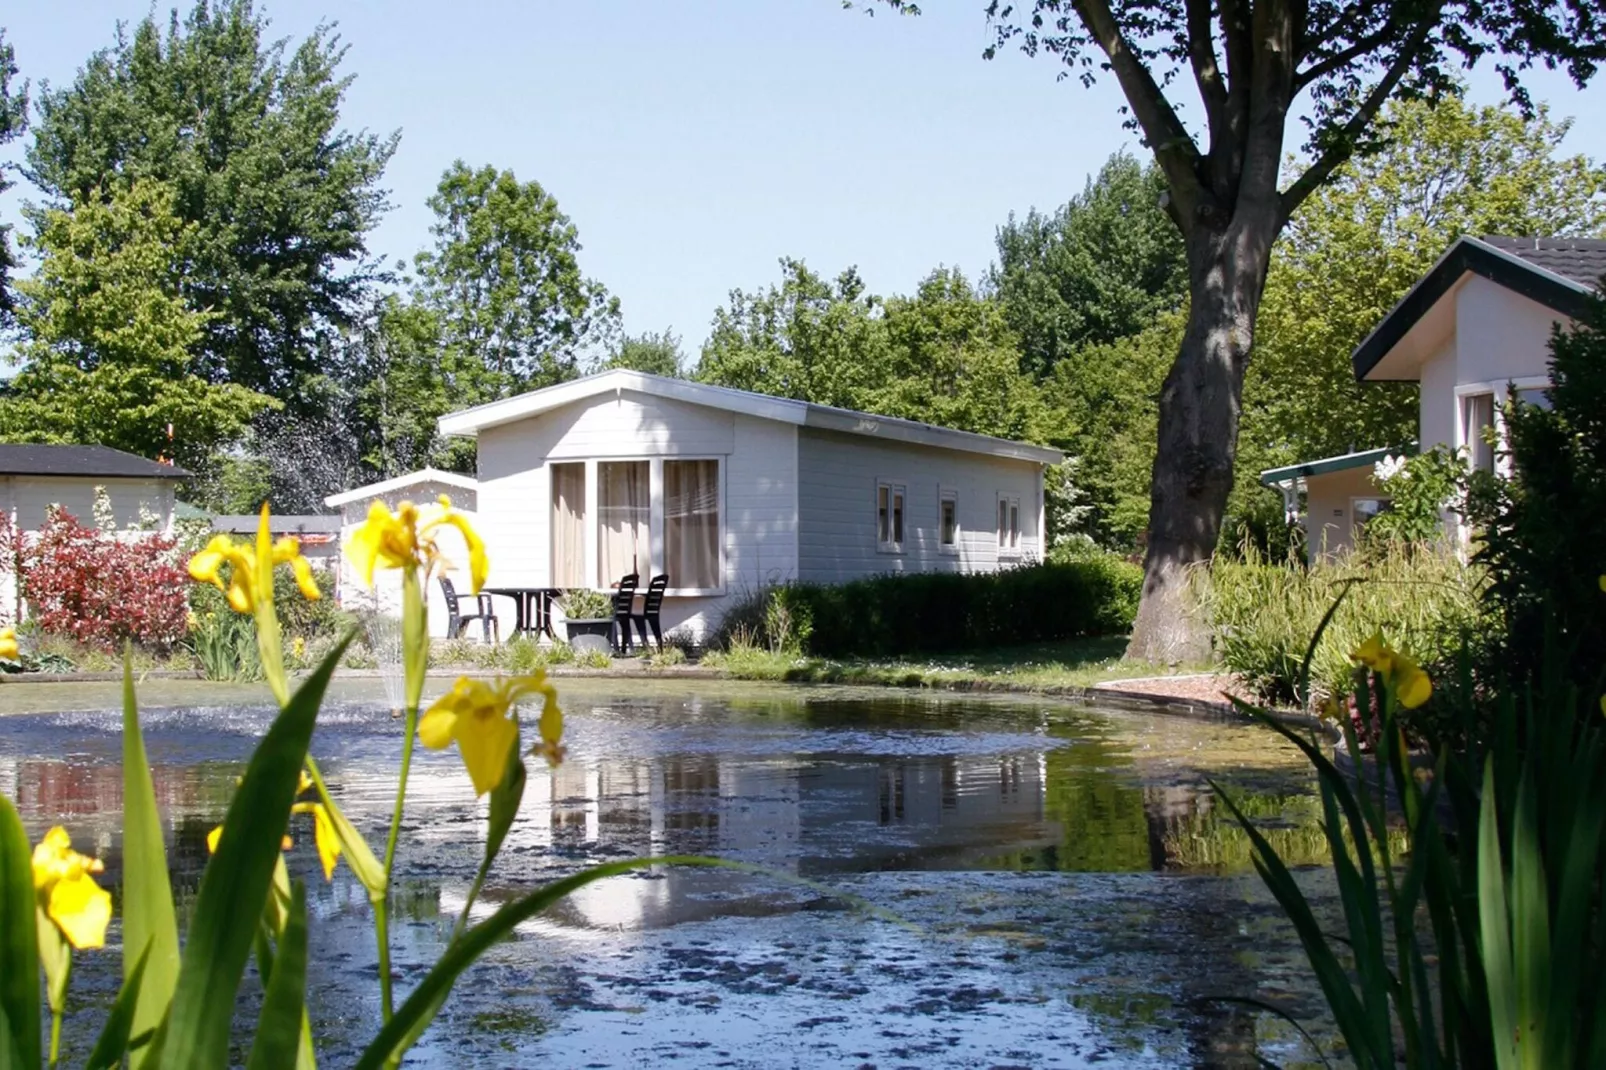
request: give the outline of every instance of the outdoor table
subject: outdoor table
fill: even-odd
[[[516,620],[513,635],[536,635],[543,632],[550,638],[557,641],[552,626],[552,602],[563,593],[556,588],[538,587],[485,587],[484,593],[512,598],[516,607]]]

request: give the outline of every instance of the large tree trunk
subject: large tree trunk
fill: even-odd
[[[1216,546],[1233,480],[1243,383],[1273,240],[1279,227],[1274,203],[1259,211],[1241,211],[1223,228],[1196,225],[1187,240],[1191,303],[1187,327],[1179,353],[1163,385],[1159,403],[1158,449],[1152,473],[1151,506],[1142,598],[1126,654],[1127,658],[1168,664],[1204,660],[1209,654],[1209,631],[1196,612],[1189,590],[1189,567],[1209,560]]]

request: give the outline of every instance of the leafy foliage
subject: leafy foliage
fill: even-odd
[[[456,405],[494,399],[513,392],[559,383],[577,374],[584,351],[605,346],[617,329],[618,303],[600,283],[582,276],[577,257],[580,248],[577,229],[539,182],[520,182],[512,172],[486,166],[475,171],[459,160],[445,171],[429,205],[435,213],[434,248],[418,256],[419,301],[439,318],[442,343],[460,375]]]
[[[67,210],[49,210],[36,216],[37,235],[31,243],[42,258],[37,274],[17,285],[23,297],[18,319],[30,338],[22,353],[26,362],[0,407],[0,431],[13,440],[98,443],[148,457],[166,454],[199,469],[215,451],[237,440],[253,416],[278,403],[235,384],[212,384],[200,374],[199,350],[212,314],[193,311],[184,294],[200,230],[175,217],[173,190],[156,182],[141,180],[113,190],[106,200],[94,189]]]
[[[106,533],[83,524],[64,510],[54,507],[36,538],[26,548],[20,584],[32,619],[43,632],[66,636],[84,643],[109,646],[131,640],[159,649],[171,648],[186,631],[185,573],[177,558],[175,542],[160,534]]]
[[[1505,413],[1512,478],[1474,487],[1470,512],[1481,531],[1482,545],[1475,558],[1490,571],[1492,602],[1501,619],[1503,641],[1490,670],[1519,682],[1533,679],[1541,669],[1547,641],[1567,653],[1562,660],[1567,678],[1588,693],[1599,693],[1606,670],[1606,594],[1597,579],[1606,571],[1606,304],[1606,299],[1595,297],[1582,317],[1570,329],[1557,332],[1552,340],[1550,409],[1514,401]]]
[[[20,72],[15,60],[14,48],[5,40],[4,29],[0,27],[0,147],[14,139],[26,128],[28,105],[26,86],[14,87],[12,82]],[[10,245],[11,224],[2,224],[0,228],[0,325],[7,325],[13,309],[10,272],[16,265]],[[0,169],[0,193],[4,193],[12,185],[4,171]]]
[[[1439,447],[1413,457],[1391,459],[1378,465],[1373,481],[1390,500],[1390,508],[1368,522],[1365,529],[1365,542],[1373,546],[1380,540],[1408,547],[1445,541],[1445,512],[1463,507],[1468,468],[1464,452]]]
[[[614,346],[603,366],[607,369],[624,368],[667,377],[682,377],[684,360],[681,350],[681,339],[672,332],[667,330],[661,333],[649,332],[634,336],[625,336]]]
[[[1267,702],[1285,706],[1298,702],[1300,674],[1314,633],[1337,598],[1344,597],[1310,657],[1310,694],[1335,697],[1351,690],[1353,667],[1348,654],[1381,627],[1400,648],[1431,669],[1448,670],[1467,641],[1486,642],[1492,626],[1481,605],[1482,576],[1479,570],[1466,568],[1448,547],[1413,552],[1408,546],[1390,543],[1362,556],[1322,561],[1306,570],[1292,564],[1265,560],[1251,548],[1240,560],[1222,556],[1195,576],[1199,604],[1209,624],[1219,660]]]
[[[190,309],[215,313],[203,323],[196,374],[276,397],[298,412],[310,408],[302,380],[320,371],[310,338],[343,320],[378,270],[366,258],[366,237],[387,205],[378,181],[398,139],[341,131],[338,114],[351,80],[338,72],[345,50],[329,27],[318,28],[293,48],[266,37],[267,21],[248,0],[199,0],[182,22],[175,11],[165,35],[151,15],[90,58],[71,84],[41,95],[35,138],[27,153],[29,177],[59,204],[78,205],[140,180],[156,180],[174,189],[174,215],[195,231],[185,263],[184,297]]]
[[[1112,156],[1079,194],[1050,215],[1031,210],[1022,220],[1012,215],[996,234],[998,261],[989,274],[989,284],[1002,305],[1007,323],[1020,339],[1022,365],[1038,377],[1048,376],[1060,362],[1084,347],[1111,344],[1149,328],[1157,317],[1181,307],[1187,292],[1181,236],[1161,205],[1166,183],[1158,169],[1121,152]]]
[[[830,657],[899,655],[958,651],[1118,633],[1130,625],[1142,583],[1139,567],[1111,555],[1086,555],[1055,564],[1025,566],[996,573],[891,574],[834,585],[796,583],[757,589],[731,608],[722,620],[713,646],[729,646],[734,639],[770,649]]]

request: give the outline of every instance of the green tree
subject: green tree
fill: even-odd
[[[854,267],[828,282],[797,259],[781,259],[782,283],[751,294],[738,289],[731,292],[728,307],[718,307],[694,377],[700,381],[852,409],[865,409],[873,392],[886,381],[886,338],[881,319],[881,299],[869,294]]]
[[[1042,441],[1046,432],[1042,397],[1034,381],[1021,370],[1019,345],[998,302],[980,297],[958,270],[939,268],[924,279],[913,297],[891,297],[884,302],[884,322],[887,345],[886,377],[878,389],[866,396],[868,411],[1019,440]]]
[[[681,377],[683,361],[680,337],[667,330],[661,333],[648,332],[635,336],[624,336],[615,346],[602,367],[608,369],[624,368],[667,377]]]
[[[103,198],[139,179],[156,179],[173,187],[175,215],[195,228],[184,288],[191,308],[210,310],[197,353],[199,375],[277,396],[297,412],[308,407],[302,380],[317,373],[315,336],[346,320],[378,270],[367,258],[366,236],[387,206],[379,180],[398,139],[340,130],[340,107],[352,79],[337,72],[345,50],[331,30],[321,26],[288,53],[285,42],[265,40],[266,21],[247,0],[200,0],[182,21],[175,10],[165,35],[149,16],[129,36],[120,28],[112,47],[93,54],[70,86],[41,94],[27,174],[58,206],[83,204],[97,189]]]
[[[1348,163],[1294,215],[1277,246],[1261,306],[1255,356],[1245,378],[1238,478],[1229,510],[1228,537],[1244,524],[1255,534],[1283,526],[1280,496],[1258,485],[1259,470],[1360,449],[1402,445],[1418,437],[1418,391],[1414,384],[1357,383],[1351,363],[1351,352],[1461,235],[1598,236],[1606,232],[1606,171],[1584,156],[1560,154],[1570,122],[1552,120],[1544,107],[1528,118],[1501,107],[1475,107],[1453,96],[1432,107],[1424,102],[1395,102],[1382,117],[1392,136],[1386,150]]]
[[[429,204],[436,214],[434,248],[417,256],[418,301],[439,319],[443,348],[469,372],[458,404],[488,400],[574,378],[587,351],[603,351],[618,329],[618,303],[601,284],[582,275],[577,258],[580,247],[576,226],[559,209],[556,199],[537,182],[520,182],[512,172],[486,167],[475,170],[458,160],[445,172]]]
[[[1182,238],[1161,205],[1166,181],[1156,165],[1145,167],[1124,152],[1112,156],[1080,194],[1051,215],[1032,211],[1018,221],[1013,214],[997,234],[998,261],[989,274],[989,284],[1002,303],[1009,323],[1021,341],[1023,366],[1040,377],[1048,375],[1057,363],[1083,344],[1109,344],[1150,327],[1158,315],[1180,307],[1187,290]]]
[[[198,229],[175,217],[171,190],[145,179],[114,191],[107,202],[95,191],[71,209],[43,212],[32,246],[40,258],[38,274],[20,282],[19,322],[29,339],[20,352],[25,362],[0,407],[0,433],[13,440],[97,443],[152,457],[165,453],[188,466],[203,467],[215,451],[239,438],[250,419],[276,403],[235,384],[212,384],[194,372],[209,314],[191,310],[181,292]]]
[[[1037,0],[1011,4],[992,0],[984,7],[995,37],[986,54],[1017,45],[1030,55],[1047,52],[1087,82],[1101,69],[1115,76],[1132,119],[1167,180],[1167,209],[1185,241],[1189,296],[1187,328],[1161,391],[1143,598],[1127,653],[1133,657],[1169,661],[1203,654],[1209,637],[1188,605],[1188,566],[1209,558],[1216,547],[1234,478],[1242,394],[1273,245],[1289,218],[1350,159],[1374,149],[1389,133],[1374,120],[1391,97],[1433,99],[1455,89],[1459,70],[1491,55],[1518,103],[1527,104],[1520,73],[1532,65],[1562,66],[1582,86],[1606,52],[1606,23],[1592,3],[1523,0],[1319,0],[1310,4],[1273,0]],[[1285,180],[1282,168],[1291,116],[1307,127],[1308,165]],[[1185,122],[1175,102],[1188,84],[1198,92],[1198,120]],[[912,0],[882,0],[895,10],[913,10]]]
[[[25,130],[28,104],[26,85],[14,87],[12,83],[19,73],[12,46],[6,41],[4,29],[0,27],[0,147],[12,140]],[[8,323],[15,309],[11,290],[10,273],[16,266],[10,243],[11,225],[0,225],[0,325]],[[0,194],[12,187],[4,169],[0,167]]]

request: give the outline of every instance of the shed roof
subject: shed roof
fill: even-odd
[[[327,506],[336,507],[384,495],[426,483],[439,483],[465,490],[478,491],[478,481],[473,477],[454,472],[427,467],[423,469],[328,496],[324,500]]]
[[[1041,464],[1057,464],[1065,458],[1059,450],[915,421],[831,407],[792,399],[654,375],[626,369],[613,369],[564,383],[441,416],[438,424],[442,434],[472,436],[482,430],[520,420],[598,395],[628,390],[797,425],[880,439],[963,451]]]
[[[188,478],[191,473],[174,465],[154,461],[109,447],[93,445],[0,444],[0,475],[76,478],[114,478],[180,480]]]
[[[1285,483],[1345,470],[1372,466],[1386,457],[1399,454],[1414,455],[1417,451],[1417,445],[1412,443],[1404,447],[1387,447],[1362,451],[1265,470],[1260,475],[1260,482],[1268,487]]]
[[[1380,381],[1402,377],[1397,373],[1372,376],[1373,371],[1468,274],[1482,276],[1570,318],[1578,317],[1606,270],[1606,241],[1568,238],[1516,238],[1492,236],[1481,238],[1463,237],[1454,242],[1432,269],[1416,283],[1351,354],[1356,379]]]

